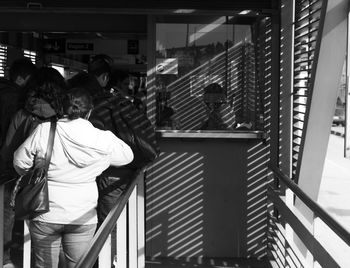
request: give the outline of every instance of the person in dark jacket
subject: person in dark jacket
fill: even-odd
[[[93,98],[94,106],[89,119],[94,126],[102,130],[109,130],[129,145],[133,149],[134,155],[134,159],[130,164],[120,167],[110,167],[97,177],[97,183],[99,194],[97,207],[98,225],[101,225],[126,188],[128,184],[137,173],[138,169],[137,164],[139,158],[133,147],[125,137],[125,131],[117,127],[116,121],[120,119],[119,114],[120,112],[129,117],[129,121],[140,125],[151,139],[156,143],[154,128],[147,118],[127,99],[118,91],[108,87],[110,75],[109,61],[103,61],[104,56],[94,58],[89,67],[89,72],[80,72],[66,82],[70,88],[81,87],[89,91]],[[115,248],[111,250],[115,253]],[[114,229],[112,239],[115,233]],[[115,256],[112,253],[112,258]]]
[[[13,62],[10,68],[9,73],[9,80],[5,78],[0,78],[0,147],[2,144],[6,136],[8,126],[12,117],[19,109],[23,107],[26,94],[26,87],[27,83],[36,70],[36,68],[29,58],[19,58]]]
[[[25,103],[23,108],[17,111],[13,117],[8,127],[6,138],[0,152],[2,170],[13,170],[12,163],[12,159],[13,153],[33,131],[37,125],[45,121],[49,121],[51,117],[59,117],[62,115],[62,111],[60,110],[62,97],[66,90],[66,84],[62,75],[56,70],[50,67],[42,67],[32,76],[27,85],[27,94]]]
[[[0,147],[3,145],[10,122],[13,116],[24,104],[26,93],[26,87],[27,83],[37,69],[29,58],[19,58],[12,63],[9,70],[9,79],[4,78],[0,78]],[[3,267],[14,267],[14,266],[11,260],[10,252],[10,248],[12,244],[12,235],[13,215],[11,210],[9,209],[8,204],[12,187],[12,183],[5,184],[4,199],[4,244]],[[0,183],[4,183],[10,178],[4,168],[5,164],[0,158],[0,170],[1,178]]]
[[[100,86],[104,89],[107,89],[108,86],[110,81],[111,75],[111,68],[112,60],[108,55],[102,54],[98,54],[93,57],[89,63],[88,68],[88,73],[94,76],[98,82]]]
[[[102,130],[109,130],[127,143],[129,143],[124,130],[117,127],[116,123],[120,118],[119,114],[122,113],[127,117],[131,124],[138,125],[149,139],[153,141],[155,147],[157,147],[155,136],[154,127],[142,112],[141,112],[118,90],[113,90],[103,87],[104,84],[98,83],[96,73],[103,74],[100,72],[107,72],[103,77],[110,77],[109,73],[108,62],[101,62],[101,57],[96,58],[97,63],[93,61],[90,63],[89,70],[95,70],[94,72],[90,73],[83,72],[79,73],[67,81],[69,87],[81,87],[87,89],[93,97],[94,101],[94,106],[89,119],[94,126]],[[112,167],[104,171],[102,175],[98,177],[97,182],[99,190],[98,215],[99,224],[102,223],[134,175],[142,163],[140,163],[138,154],[134,152],[134,161],[128,165],[116,168]],[[96,70],[101,70],[98,72]]]
[[[17,174],[14,169],[12,164],[14,151],[18,148],[37,126],[42,122],[50,120],[51,117],[60,117],[62,112],[59,108],[63,106],[60,103],[61,97],[65,90],[65,81],[58,71],[52,68],[42,67],[27,81],[27,98],[23,108],[16,112],[9,125],[6,137],[0,152],[0,160],[2,174],[6,174],[7,178],[16,178]],[[14,181],[5,185],[4,211],[5,217],[4,228],[5,254],[10,255],[9,250],[12,242],[12,231],[15,222],[13,209],[9,206],[11,193]],[[9,259],[7,262],[10,263]]]

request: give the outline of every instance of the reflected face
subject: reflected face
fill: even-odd
[[[109,75],[104,73],[97,77],[98,83],[99,81],[100,86],[104,88],[108,84],[109,80]]]
[[[119,89],[126,94],[128,94],[130,90],[132,90],[134,85],[131,82],[129,78],[125,78],[122,82],[119,83]]]

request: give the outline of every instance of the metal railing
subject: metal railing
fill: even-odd
[[[4,203],[5,195],[5,190],[6,184],[11,182],[16,179],[15,177],[13,178],[14,179],[1,181],[0,186],[0,262],[1,266],[4,260],[4,222],[5,216],[9,216],[5,214],[5,206],[4,208],[5,202]],[[30,268],[31,266],[31,243],[29,231],[28,226],[26,221],[23,221],[23,243],[21,247],[23,248],[23,254],[21,255],[22,259],[22,268]],[[7,177],[7,175],[5,175],[2,179]]]
[[[145,241],[144,236],[145,232],[144,201],[144,174],[145,170],[139,170],[135,175],[126,188],[124,192],[120,197],[115,205],[97,231],[89,247],[84,255],[79,261],[76,266],[78,268],[86,268],[93,267],[98,258],[99,267],[112,267],[112,262],[118,266],[115,267],[122,268],[132,267],[135,268],[145,268]],[[23,249],[22,268],[31,268],[31,244],[29,232],[26,222],[24,220]],[[3,242],[4,214],[4,184],[0,184],[0,264],[3,264],[3,254],[4,246]],[[116,248],[116,255],[119,257],[113,262],[112,252],[112,248]],[[117,231],[115,240],[111,234],[115,227]],[[116,245],[112,247],[111,241],[116,241]]]
[[[304,267],[302,262],[294,251],[290,240],[287,239],[285,233],[285,226],[288,224],[303,243],[307,249],[313,256],[314,260],[318,262],[323,267],[340,267],[327,250],[323,247],[318,239],[311,233],[309,229],[301,219],[300,215],[294,209],[287,205],[284,199],[285,197],[283,187],[274,187],[270,186],[268,190],[268,199],[272,202],[271,211],[271,217],[269,235],[270,233],[270,248],[274,251],[273,256],[279,263],[281,267]],[[285,175],[276,167],[270,165],[269,168],[273,173],[274,179],[278,181],[277,185],[282,185],[293,192],[296,197],[314,213],[315,218],[317,217],[321,220],[342,240],[350,247],[350,234],[346,229],[305,193],[301,190],[297,184]]]
[[[112,256],[110,255],[111,249],[111,234],[115,225],[117,229],[116,242],[116,252],[118,257],[115,261],[118,268],[125,268],[130,267],[137,268],[141,268],[145,267],[144,212],[144,170],[140,170],[127,187],[96,233],[89,247],[77,264],[75,268],[89,268],[93,266],[99,256],[99,267],[112,267],[111,262]]]

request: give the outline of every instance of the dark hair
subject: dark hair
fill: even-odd
[[[68,118],[72,120],[80,118],[84,118],[93,107],[92,97],[91,96],[88,91],[83,88],[72,88],[69,93],[67,93],[63,101],[63,111],[65,115],[67,115]]]
[[[77,88],[77,87],[86,89],[92,97],[103,90],[99,83],[98,82],[95,76],[86,72],[82,71],[75,75],[67,81],[68,86],[69,90],[71,88]]]
[[[60,116],[62,113],[62,97],[65,93],[66,89],[66,85],[64,77],[55,69],[51,67],[41,67],[30,78],[26,86],[27,92],[27,105],[30,105],[32,99],[42,99],[48,103],[56,112]]]
[[[204,88],[204,92],[203,97],[204,102],[211,103],[221,103],[226,101],[226,93],[223,87],[222,87],[217,83],[211,83]]]
[[[112,62],[111,58],[108,56],[103,54],[99,54],[99,55],[94,56],[91,60],[88,65],[88,72],[96,76],[98,76],[104,73],[106,73],[110,74],[111,70],[111,68],[110,66]]]
[[[11,65],[9,71],[9,77],[11,81],[15,81],[18,76],[25,78],[29,75],[31,75],[36,71],[36,67],[29,58],[24,57],[22,58],[16,59]]]

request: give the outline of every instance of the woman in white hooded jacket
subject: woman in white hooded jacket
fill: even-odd
[[[87,119],[92,108],[92,100],[86,90],[76,88],[70,91],[63,103],[64,117],[58,120],[51,159],[48,171],[48,180],[50,211],[31,220],[29,226],[34,252],[36,268],[54,268],[58,267],[59,252],[62,245],[68,267],[73,267],[85,251],[95,232],[97,221],[96,209],[98,197],[98,193],[95,178],[110,166],[121,166],[130,163],[133,159],[133,153],[130,147],[111,132],[99,130],[92,125]],[[35,163],[35,159],[44,158],[49,136],[50,122],[40,124],[19,148],[15,151],[13,163],[16,170],[19,174],[25,174]]]

